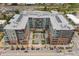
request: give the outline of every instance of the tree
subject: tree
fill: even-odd
[[[75,15],[76,15],[76,14],[75,10],[74,12],[71,13]]]
[[[6,18],[8,24],[8,21],[14,16],[8,16]]]
[[[20,13],[19,10],[16,10],[15,13],[18,14]]]
[[[19,3],[13,3],[10,5],[15,6],[19,5],[17,4]]]
[[[44,11],[47,11],[48,10],[46,6],[44,7]]]
[[[6,19],[7,17],[4,13],[3,15],[3,19]]]

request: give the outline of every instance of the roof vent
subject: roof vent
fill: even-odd
[[[69,28],[71,27],[67,26],[68,29],[71,29]]]
[[[66,25],[61,25],[63,24],[59,25],[63,28],[67,28],[70,29],[70,27]]]
[[[13,21],[14,24],[18,24],[18,22]]]
[[[63,28],[64,26],[61,24],[60,26]]]
[[[59,25],[63,28],[66,28],[68,26],[66,25],[61,25],[63,24]]]
[[[17,24],[14,24],[13,27],[17,27]]]

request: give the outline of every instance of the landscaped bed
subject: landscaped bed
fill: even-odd
[[[3,36],[3,32],[0,32],[0,42],[2,40]]]
[[[45,44],[45,40],[41,40],[41,44]]]

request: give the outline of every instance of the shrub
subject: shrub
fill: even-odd
[[[41,40],[41,43],[44,44],[45,44],[45,40]]]

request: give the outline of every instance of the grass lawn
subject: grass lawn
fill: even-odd
[[[39,43],[35,42],[35,40],[32,40],[32,44],[37,44]]]

